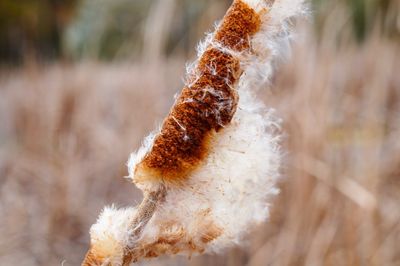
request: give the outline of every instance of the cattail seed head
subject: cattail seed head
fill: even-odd
[[[160,132],[156,137],[150,150],[136,167],[135,172],[135,181],[139,183],[149,180],[178,184],[189,175],[192,170],[199,166],[208,154],[209,146],[209,140],[213,135],[230,122],[236,110],[238,99],[235,87],[242,72],[239,59],[227,51],[243,52],[249,49],[251,36],[255,34],[259,28],[261,23],[259,15],[244,2],[237,0],[233,4],[224,18],[213,39],[222,49],[211,44],[202,55],[195,70],[198,74],[194,76],[190,86],[185,87],[163,124]]]
[[[275,187],[279,172],[280,159],[279,138],[279,122],[274,116],[255,96],[255,92],[266,84],[271,77],[275,66],[288,49],[291,36],[291,19],[304,14],[303,0],[235,0],[215,32],[200,46],[198,59],[189,70],[186,84],[159,131],[148,136],[143,145],[136,153],[132,154],[128,164],[130,178],[144,192],[145,198],[138,207],[120,210],[107,207],[91,230],[91,248],[83,265],[103,265],[104,261],[112,265],[126,265],[137,260],[165,255],[184,254],[188,255],[217,251],[240,243],[244,235],[253,227],[268,217],[268,199],[279,192]]]

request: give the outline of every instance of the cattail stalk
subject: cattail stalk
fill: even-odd
[[[240,243],[243,236],[250,228],[266,219],[268,215],[267,199],[277,193],[275,186],[280,162],[279,136],[275,134],[277,123],[268,110],[252,94],[268,82],[277,62],[284,54],[291,35],[291,19],[304,13],[302,0],[278,0],[274,1],[252,0],[235,0],[214,33],[208,36],[199,49],[199,58],[188,71],[186,84],[159,131],[149,136],[139,150],[131,156],[128,165],[131,179],[144,193],[144,200],[138,207],[123,209],[106,208],[91,229],[91,246],[82,265],[128,265],[141,259],[156,257],[166,254],[185,254],[189,255],[215,251]]]

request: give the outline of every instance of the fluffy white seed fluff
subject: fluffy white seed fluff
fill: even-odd
[[[243,90],[239,92],[241,100],[233,120],[212,142],[212,149],[203,166],[194,171],[184,186],[178,188],[170,187],[165,202],[147,226],[142,238],[146,242],[151,242],[160,234],[158,225],[171,221],[178,221],[177,226],[184,229],[188,239],[192,238],[196,244],[200,243],[201,234],[204,230],[201,225],[208,226],[208,222],[202,219],[207,219],[218,227],[222,229],[222,234],[207,246],[207,250],[215,251],[239,243],[243,233],[253,226],[265,220],[268,216],[268,210],[267,199],[279,191],[274,187],[278,176],[280,158],[279,145],[279,136],[275,135],[277,124],[270,111],[266,110],[264,106],[251,95],[250,91]],[[203,216],[206,210],[210,210],[209,215]]]
[[[124,208],[118,209],[113,206],[109,207],[105,207],[99,217],[96,223],[90,228],[91,242],[91,246],[96,249],[96,253],[105,258],[104,265],[108,265],[105,263],[110,263],[110,265],[117,266],[122,265],[122,260],[124,249],[130,242],[129,238],[130,226],[130,222],[134,219],[136,212],[136,208]]]
[[[242,2],[246,3],[248,5],[258,13],[259,12],[270,6],[270,4],[273,2],[270,0],[242,0]]]
[[[268,199],[279,191],[275,186],[279,173],[280,158],[278,129],[279,124],[270,111],[256,98],[255,93],[269,82],[277,62],[286,56],[292,36],[292,18],[304,15],[305,11],[303,0],[276,0],[270,12],[264,13],[261,28],[250,41],[253,53],[237,55],[244,71],[237,85],[239,96],[239,105],[231,123],[218,133],[212,141],[210,153],[203,164],[192,173],[183,186],[167,188],[167,195],[161,207],[157,209],[138,241],[142,244],[153,243],[165,228],[160,225],[171,224],[168,230],[185,231],[185,238],[179,241],[192,241],[206,251],[216,251],[241,242],[242,236],[255,225],[266,220],[268,216]],[[123,246],[135,247],[135,243],[130,243],[128,221],[135,213],[135,209],[124,209],[106,208],[91,229],[91,241],[102,241],[111,237]],[[134,172],[136,165],[151,148],[155,134],[151,134],[144,142],[142,147],[130,157],[128,164],[130,178],[135,182]],[[211,223],[221,230],[219,236],[207,243],[201,242],[205,230]],[[242,0],[258,11],[265,7],[269,1],[253,0]],[[213,42],[211,33],[198,49],[200,56],[209,45],[220,47]],[[150,189],[154,184],[135,184],[143,190]],[[194,67],[190,67],[188,75],[194,75]]]

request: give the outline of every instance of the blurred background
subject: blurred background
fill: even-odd
[[[79,265],[88,246],[88,230],[105,204],[130,205],[140,202],[141,192],[122,177],[127,175],[125,164],[130,153],[136,149],[145,135],[160,123],[173,102],[173,95],[182,88],[185,62],[195,59],[195,45],[225,12],[231,1],[214,0],[0,0],[0,265]],[[400,73],[400,2],[395,0],[315,0],[311,2],[312,13],[307,20],[298,23],[298,34],[291,58],[278,70],[271,85],[258,95],[283,119],[285,160],[282,170],[281,193],[274,199],[270,220],[254,230],[243,246],[218,255],[166,258],[144,262],[139,265],[250,265],[400,265]]]

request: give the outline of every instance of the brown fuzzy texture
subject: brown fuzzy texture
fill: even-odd
[[[238,51],[242,51],[250,47],[250,37],[256,33],[259,29],[261,22],[260,16],[250,7],[245,3],[239,0],[235,0],[231,7],[224,18],[221,27],[218,31],[215,36],[215,40],[219,42],[225,47]]]
[[[89,250],[86,254],[81,266],[100,266],[104,265],[109,266],[114,266],[110,263],[108,264],[104,264],[104,263],[109,258],[109,254],[105,255],[98,251],[92,247]],[[128,266],[130,262],[127,261],[131,258],[122,251],[121,256],[122,254],[123,259],[123,263],[125,263],[125,259],[127,264],[122,264],[123,266],[127,265]],[[111,254],[114,255],[116,254]]]
[[[203,253],[205,250],[205,245],[217,238],[222,234],[222,230],[216,224],[209,220],[207,216],[209,212],[199,214],[206,220],[197,226],[201,233],[202,236],[198,239],[194,239],[185,231],[183,227],[176,229],[177,223],[169,223],[161,226],[162,229],[159,237],[153,242],[141,245],[131,250],[125,250],[124,265],[129,265],[128,262],[136,262],[144,258],[151,258],[158,257],[162,255],[172,255],[185,252],[189,255],[195,253]]]
[[[192,78],[192,84],[184,88],[176,103],[163,123],[160,134],[156,137],[153,147],[136,169],[135,176],[136,181],[140,182],[145,180],[162,181],[175,184],[185,179],[188,174],[199,165],[208,153],[210,140],[214,134],[230,122],[236,110],[238,100],[238,96],[234,88],[242,72],[239,60],[232,55],[218,49],[209,47],[201,57],[196,70],[197,75]],[[236,51],[241,52],[249,49],[249,39],[259,28],[261,21],[259,15],[245,3],[236,0],[228,11],[213,39],[218,42],[224,47]]]
[[[81,265],[82,266],[88,266],[101,265],[104,259],[104,257],[100,257],[98,254],[94,253],[92,249],[90,249],[87,253],[83,262]]]

